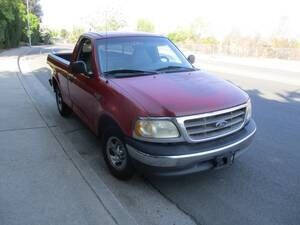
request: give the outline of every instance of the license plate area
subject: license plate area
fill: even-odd
[[[233,164],[235,156],[235,154],[231,152],[218,156],[213,160],[214,164],[214,168],[217,169],[231,166]]]

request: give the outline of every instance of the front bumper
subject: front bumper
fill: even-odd
[[[129,154],[133,160],[137,168],[144,171],[144,172],[156,175],[180,175],[192,173],[213,168],[215,167],[215,161],[216,157],[230,153],[236,157],[246,150],[252,141],[256,130],[256,126],[254,121],[250,120],[248,124],[241,130],[235,133],[222,138],[201,143],[189,144],[191,143],[181,143],[165,144],[141,142],[127,137],[127,144],[126,146]]]

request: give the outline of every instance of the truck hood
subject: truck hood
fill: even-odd
[[[220,110],[236,106],[245,103],[249,98],[247,94],[239,88],[229,82],[212,75],[199,71],[192,72],[165,73],[157,75],[114,79],[112,80],[125,91],[146,110],[149,116],[167,116],[171,117],[176,116],[181,116],[197,114]]]

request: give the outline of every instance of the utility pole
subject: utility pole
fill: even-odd
[[[29,46],[31,49],[31,33],[30,28],[29,13],[29,2],[28,1],[30,0],[27,0],[27,26],[28,28],[27,33],[29,41]]]

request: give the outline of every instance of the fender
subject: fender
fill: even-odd
[[[103,133],[105,127],[109,125],[114,125],[118,127],[122,132],[124,135],[125,133],[125,132],[121,125],[115,117],[111,113],[107,112],[104,112],[100,114],[97,121],[96,130],[96,134],[97,136],[101,136]]]

